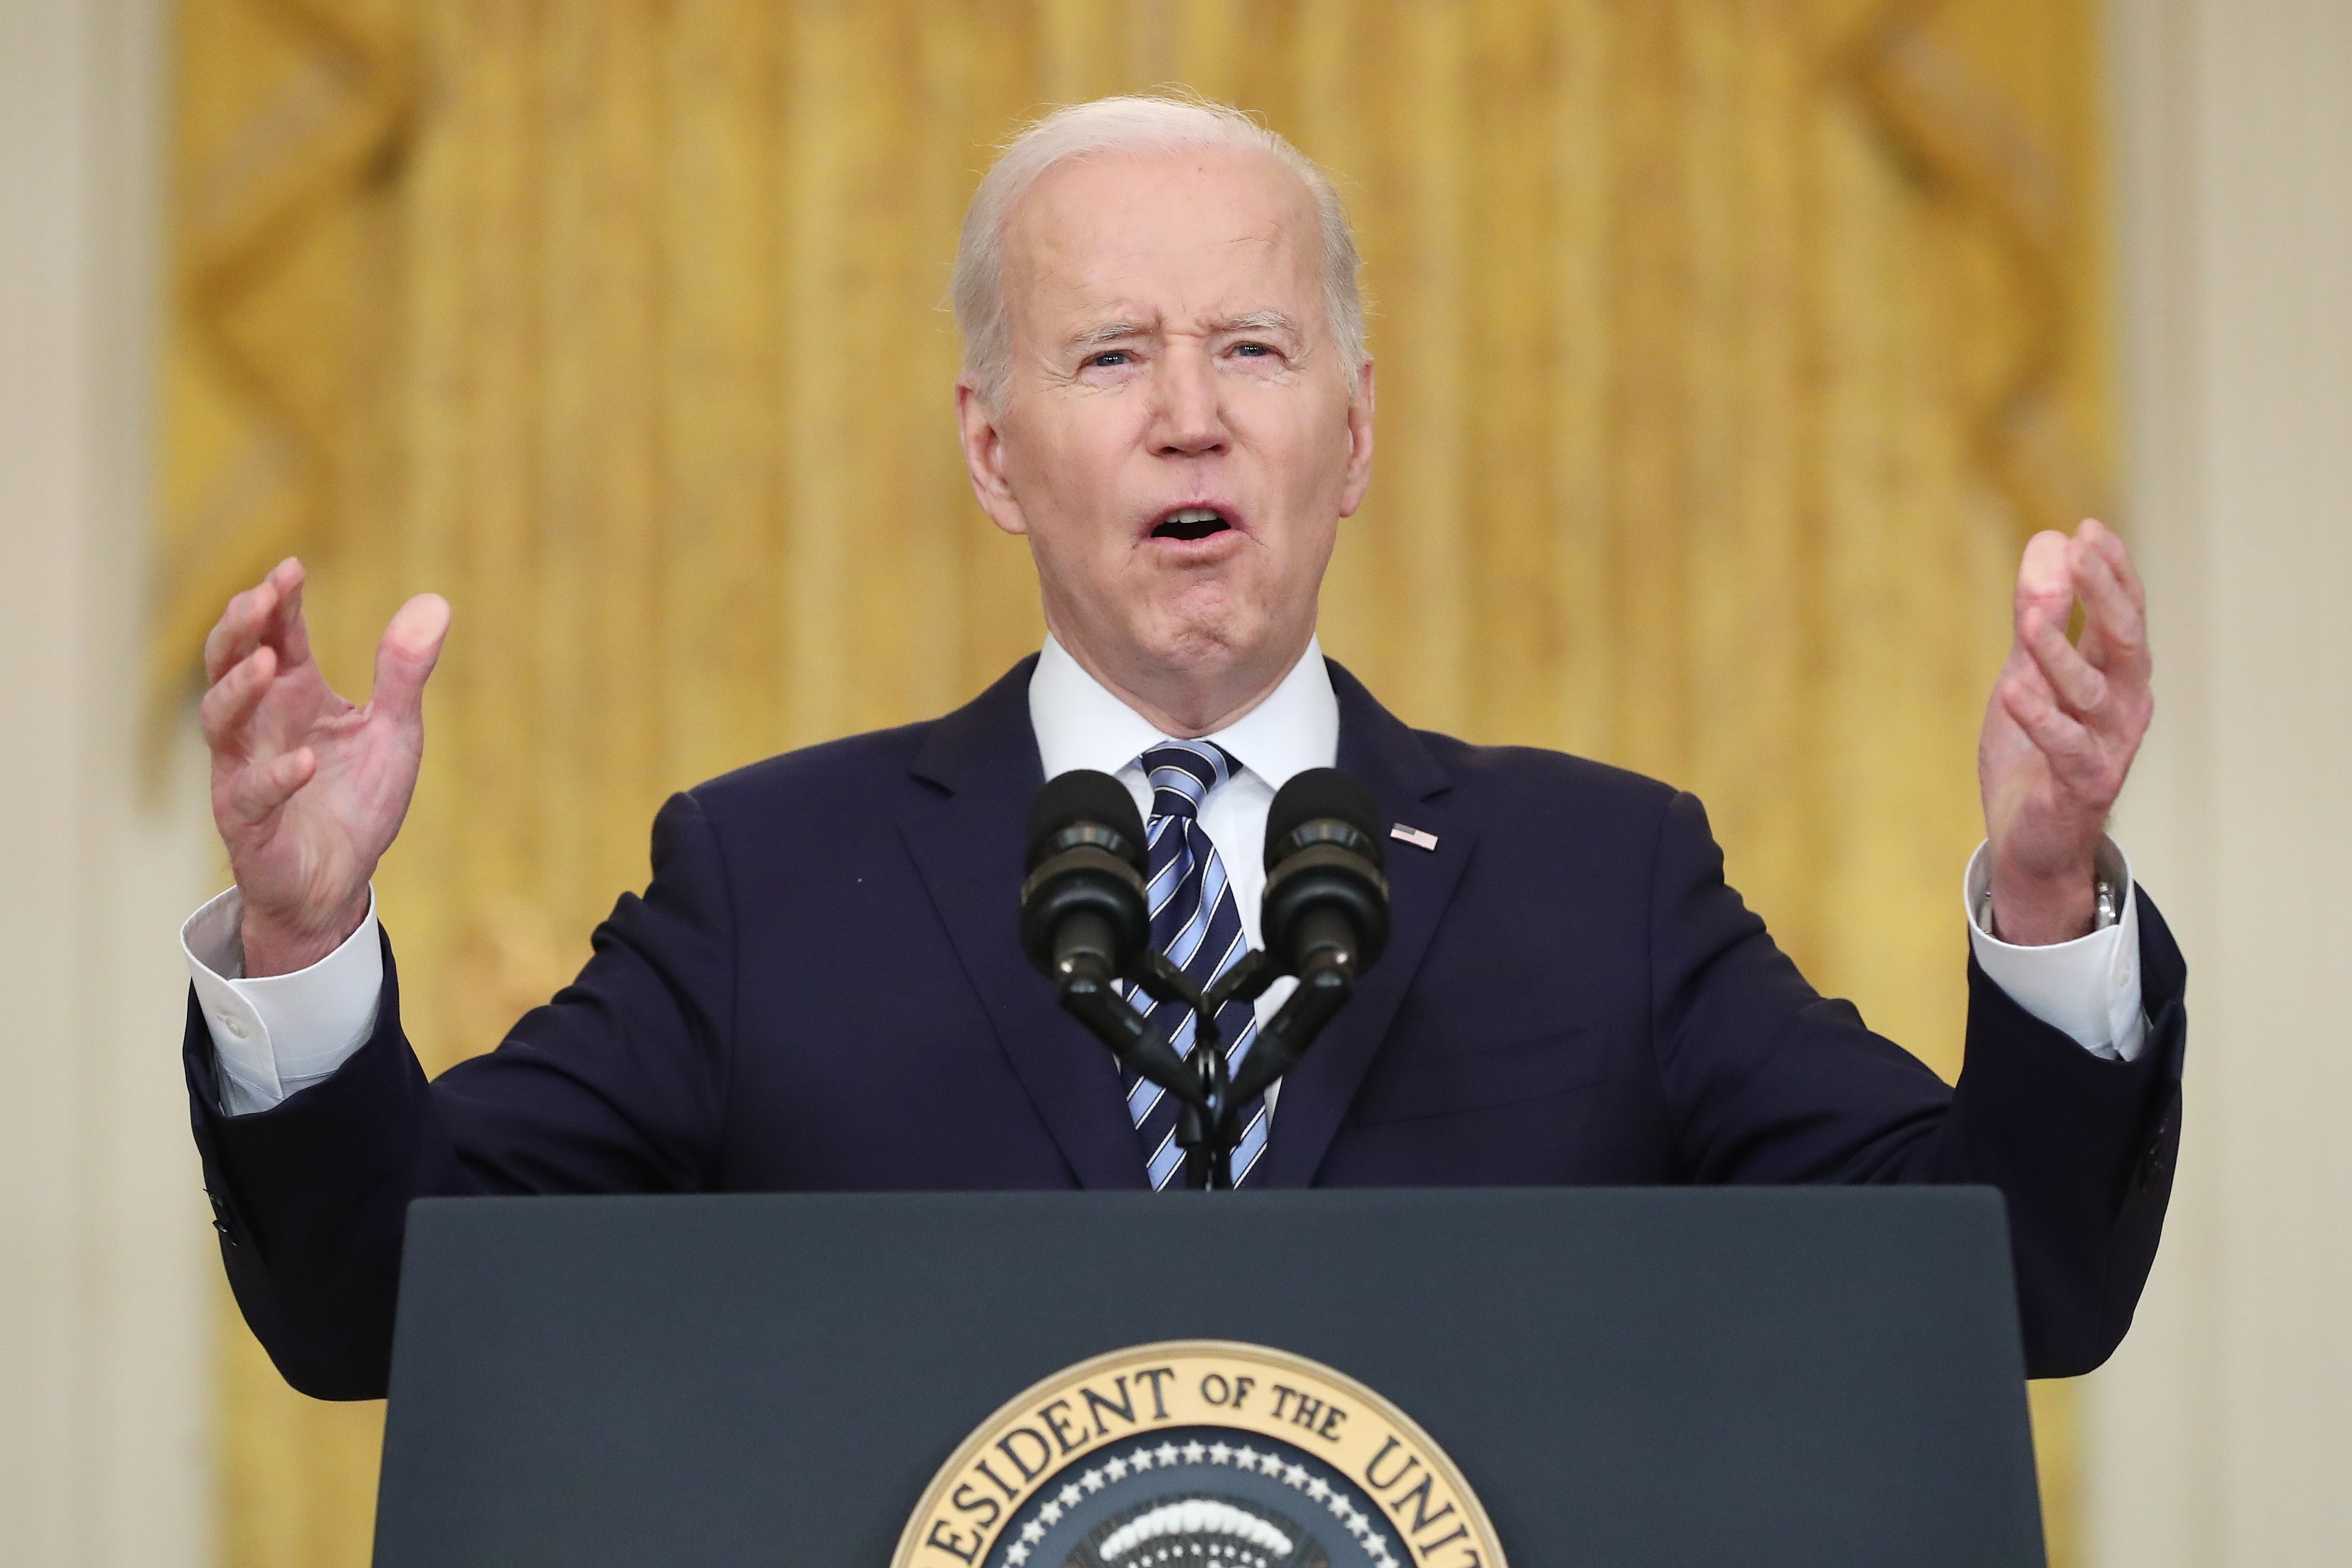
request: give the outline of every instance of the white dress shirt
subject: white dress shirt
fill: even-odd
[[[337,1069],[372,1034],[383,975],[373,897],[362,925],[334,952],[306,969],[282,975],[244,979],[238,894],[233,887],[199,909],[182,928],[183,947],[217,1058],[224,1112],[239,1115],[267,1110]],[[1981,846],[1964,872],[1964,908],[1977,960],[1987,974],[2025,1010],[2104,1058],[2133,1060],[2144,1042],[2137,920],[2128,864],[2110,840],[2101,847],[2101,875],[2120,890],[2118,922],[2066,943],[2028,948],[2000,942],[1976,921],[1990,876]],[[1269,698],[1232,725],[1208,737],[1238,759],[1242,770],[1203,801],[1198,821],[1223,859],[1247,938],[1257,945],[1265,827],[1274,794],[1297,773],[1337,763],[1339,705],[1317,640]],[[1126,784],[1148,821],[1151,791],[1138,761],[1143,751],[1168,739],[1094,679],[1049,637],[1029,684],[1030,716],[1047,777],[1084,767],[1112,773]],[[1294,983],[1285,979],[1257,1002],[1260,1020],[1269,1017]]]

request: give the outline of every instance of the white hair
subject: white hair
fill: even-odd
[[[951,289],[954,315],[963,341],[964,367],[984,403],[1000,407],[1011,373],[1010,327],[1003,284],[1003,237],[1010,216],[1023,196],[1049,171],[1074,159],[1206,148],[1234,149],[1267,153],[1301,179],[1316,205],[1320,228],[1324,313],[1353,394],[1366,359],[1364,312],[1358,280],[1360,259],[1343,204],[1330,178],[1285,138],[1239,110],[1196,97],[1162,94],[1108,97],[1060,109],[1025,126],[1005,146],[972,196],[962,226]]]

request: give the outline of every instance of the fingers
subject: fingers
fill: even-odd
[[[266,646],[256,647],[207,689],[200,704],[199,717],[209,748],[216,753],[239,757],[250,752],[246,729],[266,694],[278,668],[276,650]]]
[[[266,640],[278,648],[281,667],[299,663],[309,657],[307,635],[300,619],[299,602],[305,574],[299,559],[290,557],[275,567],[257,585],[233,597],[205,640],[205,661],[207,682],[216,682]]]
[[[2119,539],[2097,521],[2085,521],[2072,538],[2053,532],[2039,533],[2028,543],[2019,572],[2015,600],[2015,647],[1997,686],[1979,754],[1989,831],[1996,838],[2022,837],[2063,845],[2095,830],[2120,792],[2150,713],[2144,591]],[[2069,616],[2078,596],[2085,609],[2085,628],[2079,647],[2065,637]],[[2002,734],[2001,716],[2039,756],[2038,767]]]
[[[2053,780],[2074,795],[2104,812],[2119,794],[2137,741],[2132,702],[2116,700],[2116,688],[2063,636],[2063,622],[2037,605],[2020,615],[2018,641],[2029,658],[2011,664],[1995,689],[1999,705],[2044,759]]]
[[[2105,555],[2078,542],[2074,563],[2076,592],[2086,610],[2085,629],[2079,647],[2085,658],[2103,670],[2121,674],[2129,679],[2145,679],[2147,661],[2146,628],[2143,609],[2134,602]]]
[[[317,774],[316,754],[306,746],[239,772],[217,801],[217,808],[247,826],[259,822],[274,813]]]
[[[2124,553],[2121,542],[2095,522],[2086,522],[2069,552],[2075,589],[2086,610],[2085,628],[2079,648],[2092,664],[2135,685],[2147,681],[2149,667],[2145,615],[2145,593]]]
[[[281,668],[292,668],[307,662],[310,657],[306,621],[302,608],[303,592],[306,583],[306,572],[299,558],[289,557],[274,569],[269,578],[279,587],[279,605],[264,637],[279,649]]]
[[[2144,615],[2146,607],[2145,586],[2136,571],[2122,539],[2096,519],[2086,519],[2078,530],[2077,536],[2103,558],[2124,588],[2132,604]]]
[[[426,594],[411,598],[394,616],[379,644],[371,707],[404,724],[421,721],[422,691],[439,657],[453,616],[449,604],[437,595]]]
[[[205,650],[206,681],[215,683],[258,646],[262,629],[277,603],[278,592],[270,579],[265,579],[259,585],[233,596],[220,619],[208,634]]]
[[[2048,759],[2054,773],[2076,780],[2097,768],[2099,758],[2095,740],[2082,722],[2063,710],[2038,682],[2006,677],[1996,689],[2002,707],[2037,749]]]
[[[2036,605],[2021,613],[2017,626],[2018,641],[2025,647],[2059,705],[2074,717],[2082,720],[2096,714],[2105,704],[2110,689],[2106,677],[2065,637],[2063,619]]]
[[[2050,698],[2073,717],[2088,720],[2109,706],[2118,679],[2128,694],[2144,689],[2147,674],[2145,592],[2119,537],[2095,520],[2086,520],[2073,538],[2053,531],[2039,532],[2029,542],[2021,563],[2015,597],[2016,641],[2045,679]],[[2069,643],[2064,629],[2074,601],[2079,597],[2085,609],[2085,628],[2079,645]]]
[[[2021,618],[2029,608],[2039,607],[2054,611],[2054,618],[2063,627],[2074,591],[2073,575],[2069,563],[2069,537],[2051,530],[2036,533],[2028,542],[2020,563],[2012,612]]]

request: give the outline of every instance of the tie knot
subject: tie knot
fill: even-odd
[[[1169,741],[1143,751],[1138,760],[1152,787],[1152,815],[1195,817],[1206,794],[1233,776],[1241,765],[1228,752],[1208,741]]]

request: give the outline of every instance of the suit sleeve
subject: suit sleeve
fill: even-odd
[[[292,1386],[317,1398],[378,1398],[385,1389],[406,1205],[415,1197],[492,1194],[679,1192],[710,1184],[726,1100],[735,992],[735,925],[714,830],[689,795],[667,804],[654,826],[652,881],[643,898],[625,894],[594,934],[592,957],[573,984],[523,1018],[498,1048],[428,1081],[403,1031],[397,972],[385,937],[383,985],[375,1026],[367,1042],[331,1076],[257,1115],[221,1115],[209,1032],[192,994],[184,1050],[194,1129],[230,1282],[248,1323]]]
[[[1722,858],[1696,800],[1678,795],[1664,810],[1655,850],[1650,944],[1652,1026],[1660,1080],[1681,1136],[1680,1160],[1691,1180],[1721,1183],[1956,1183],[1996,1185],[2006,1199],[2029,1374],[2075,1375],[2098,1366],[2122,1340],[2156,1255],[2179,1138],[2186,965],[2167,927],[2143,889],[2137,895],[2144,1006],[2150,1020],[2146,1047],[2134,1062],[2102,1059],[2026,1012],[1969,959],[1969,1000],[1963,1070],[1950,1088],[1914,1057],[1867,1029],[1852,1005],[1815,994],[1724,879]]]

